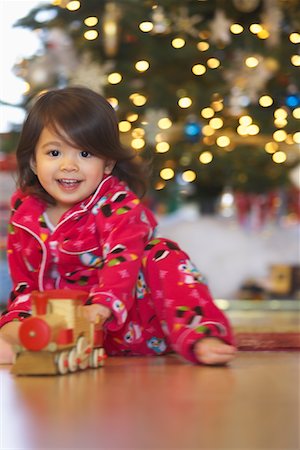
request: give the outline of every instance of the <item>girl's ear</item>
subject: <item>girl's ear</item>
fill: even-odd
[[[30,163],[30,167],[34,174],[36,174],[36,163],[34,159],[32,158],[31,157]]]
[[[107,175],[111,174],[112,171],[115,165],[116,161],[112,160],[107,160],[105,165],[104,172]]]

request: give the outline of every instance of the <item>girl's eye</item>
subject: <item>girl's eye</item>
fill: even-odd
[[[49,155],[55,157],[59,156],[60,153],[59,150],[51,150],[50,152],[49,150]]]
[[[87,158],[91,156],[91,153],[87,151],[81,151],[80,154],[83,158]]]

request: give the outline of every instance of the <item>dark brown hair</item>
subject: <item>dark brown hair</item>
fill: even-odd
[[[54,89],[40,95],[34,103],[24,123],[16,152],[18,165],[18,185],[24,191],[35,195],[53,204],[54,200],[41,186],[37,177],[29,165],[34,158],[36,146],[43,128],[48,126],[66,141],[65,136],[68,136],[68,142],[86,150],[97,156],[116,161],[112,174],[125,181],[140,198],[145,194],[147,186],[146,168],[141,159],[136,154],[134,150],[125,147],[121,144],[119,135],[118,120],[115,112],[111,105],[99,94],[85,87],[69,87],[61,89]]]

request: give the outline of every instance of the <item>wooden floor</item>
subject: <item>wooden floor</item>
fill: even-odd
[[[178,360],[175,356],[151,358],[109,358],[104,368],[63,376],[37,377],[15,377],[11,375],[9,366],[0,366],[0,450],[97,449],[216,449],[220,450],[245,449],[250,450],[261,449],[296,450],[300,449],[299,432],[299,352],[241,352],[231,366],[226,368],[193,366]]]

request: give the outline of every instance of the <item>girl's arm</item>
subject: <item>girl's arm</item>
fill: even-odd
[[[110,309],[112,313],[106,325],[109,330],[116,330],[121,328],[127,319],[128,312],[132,307],[135,295],[135,288],[139,271],[142,265],[142,259],[145,247],[156,223],[151,213],[138,202],[134,204],[129,199],[124,199],[124,201],[119,203],[114,210],[114,205],[109,204],[109,216],[105,205],[99,212],[96,221],[98,227],[99,235],[102,239],[103,253],[104,260],[103,267],[98,269],[98,276],[99,284],[91,289],[92,299],[92,303],[100,304]]]

